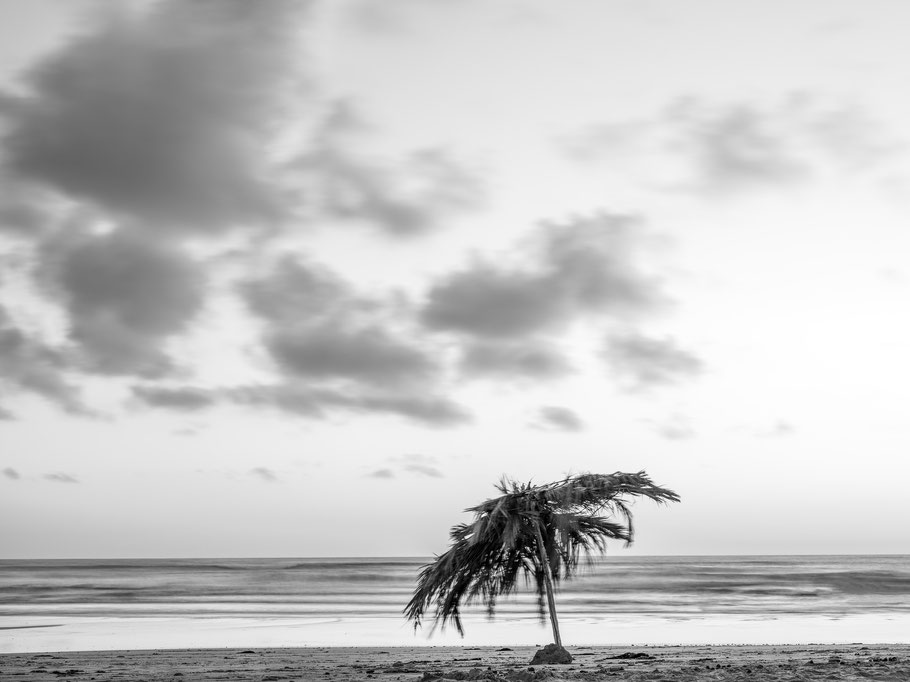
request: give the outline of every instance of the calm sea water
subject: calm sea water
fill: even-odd
[[[401,615],[424,559],[237,559],[0,561],[0,651],[23,651],[174,646],[249,646],[479,644],[530,644],[550,642],[549,628],[538,621],[535,595],[527,592],[501,602],[492,623],[481,606],[466,610],[466,637],[462,639],[451,629],[430,635],[430,627],[416,633]],[[564,640],[579,644],[632,643],[737,643],[843,641],[896,642],[910,639],[910,556],[612,557],[600,560],[574,581],[564,582],[557,598]]]

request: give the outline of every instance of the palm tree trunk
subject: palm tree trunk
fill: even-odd
[[[556,610],[553,583],[551,570],[541,531],[539,524],[535,524],[535,528],[540,557],[542,563],[551,624],[554,637],[554,641],[557,646],[562,647]]]

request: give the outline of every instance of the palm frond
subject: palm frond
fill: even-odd
[[[443,628],[450,619],[463,635],[460,606],[481,601],[485,604],[489,615],[493,615],[497,598],[514,592],[520,575],[535,586],[540,617],[544,619],[544,566],[541,562],[537,537],[540,532],[546,560],[555,583],[573,577],[580,561],[605,552],[608,539],[619,539],[631,544],[633,537],[632,514],[627,502],[629,497],[643,497],[662,503],[680,501],[676,492],[657,486],[643,471],[633,474],[617,472],[609,475],[585,473],[540,486],[502,478],[496,486],[501,495],[465,510],[474,514],[473,522],[452,527],[450,548],[421,570],[414,593],[403,612],[417,629],[429,611]],[[618,515],[622,522],[611,520]]]

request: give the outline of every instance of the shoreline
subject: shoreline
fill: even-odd
[[[837,680],[910,679],[910,644],[818,644],[706,645],[568,646],[574,658],[573,664],[529,667],[536,646],[495,647],[491,646],[350,647],[163,649],[0,654],[0,678],[7,680],[57,680],[61,677],[95,681],[185,680],[324,680],[328,682],[352,682],[370,679],[406,682],[456,680],[520,681],[547,680],[704,680]]]

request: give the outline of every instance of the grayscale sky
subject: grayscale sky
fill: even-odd
[[[428,555],[442,550],[463,509],[490,496],[500,475],[542,482],[570,473],[645,470],[684,499],[671,508],[636,507],[639,536],[633,552],[646,554],[907,552],[910,547],[910,457],[910,146],[910,5],[901,1],[542,0],[120,1],[0,0],[0,556],[5,557]]]

